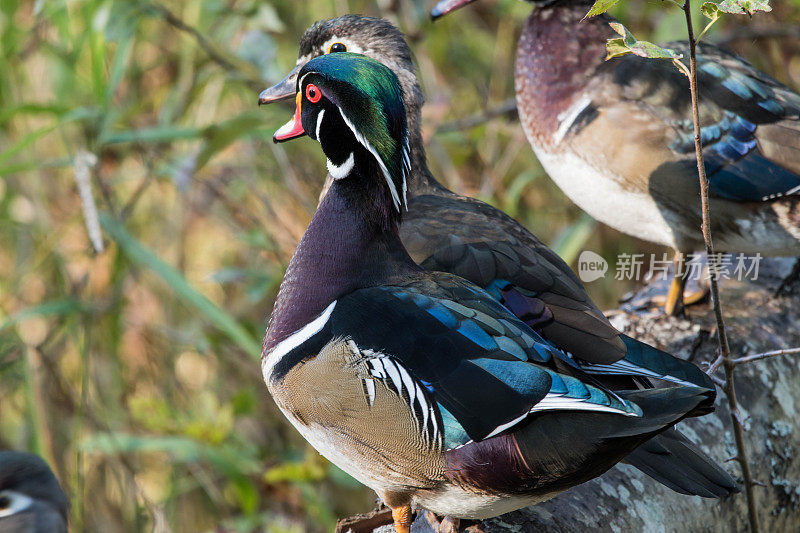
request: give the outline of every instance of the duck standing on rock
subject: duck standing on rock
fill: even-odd
[[[649,439],[686,417],[703,415],[713,409],[714,389],[688,385],[633,391],[609,391],[582,371],[567,354],[555,348],[477,286],[452,274],[425,271],[412,260],[400,241],[398,225],[406,205],[410,145],[401,86],[390,68],[359,54],[337,53],[315,58],[301,68],[297,77],[296,110],[292,119],[275,133],[276,142],[307,135],[321,144],[333,180],[291,260],[277,297],[262,351],[262,370],[269,390],[284,415],[317,450],[355,478],[374,489],[392,510],[397,532],[409,532],[412,506],[455,518],[487,518],[541,501],[601,474]]]
[[[401,33],[387,20],[355,15],[316,22],[302,35],[296,68],[280,83],[262,92],[259,100],[262,104],[296,96],[297,72],[311,59],[322,55],[354,50],[379,61],[393,71],[401,85],[407,119],[410,171],[406,174],[408,203],[400,222],[399,234],[403,245],[415,262],[426,269],[452,273],[479,285],[546,340],[573,357],[573,362],[608,388],[625,390],[651,386],[651,379],[713,388],[709,378],[692,364],[622,334],[613,327],[589,297],[578,278],[562,259],[516,221],[488,204],[451,192],[437,182],[427,168],[420,128],[420,112],[424,99],[415,75],[409,48]],[[634,450],[625,461],[678,492],[708,497],[725,495],[737,489],[731,477],[675,429],[660,434]]]
[[[700,191],[696,165],[688,79],[670,61],[652,60],[629,54],[606,61],[606,40],[617,36],[607,23],[615,21],[606,14],[583,20],[593,2],[589,0],[528,0],[534,7],[523,28],[517,50],[516,69],[517,106],[523,128],[544,169],[571,200],[595,218],[620,231],[676,250],[676,273],[667,297],[666,310],[669,315],[682,312],[687,269],[683,265],[685,254],[704,247],[701,231]],[[709,181],[711,227],[716,250],[775,256],[800,255],[800,95],[735,56],[711,44],[699,43],[697,57],[700,118],[706,170]],[[475,0],[442,0],[431,13],[436,19]],[[675,41],[664,46],[688,57],[688,43]]]

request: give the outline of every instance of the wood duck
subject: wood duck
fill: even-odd
[[[628,55],[605,61],[607,39],[617,36],[607,23],[614,21],[607,14],[583,21],[592,0],[530,0],[534,7],[522,30],[516,58],[516,97],[521,121],[529,141],[546,171],[568,197],[593,217],[625,233],[676,249],[677,272],[687,272],[682,263],[685,253],[704,248],[688,79],[669,62]],[[710,188],[710,215],[715,250],[785,256],[800,254],[800,95],[750,65],[741,58],[712,45],[701,43],[698,50],[698,81],[705,162]],[[685,276],[675,276],[665,306],[669,314],[681,313]],[[442,0],[431,13],[436,18],[475,0]],[[688,44],[676,42],[664,45],[688,57]]]
[[[0,454],[0,531],[7,533],[67,533],[68,501],[56,478],[47,464],[39,457],[30,453],[3,450]]]
[[[362,55],[345,52],[320,56],[307,62],[297,73],[295,114],[274,136],[276,143],[307,135],[321,144],[333,180],[288,266],[267,330],[262,351],[262,370],[269,390],[284,415],[319,452],[356,479],[374,489],[391,510],[398,533],[410,532],[412,506],[459,518],[488,518],[543,500],[601,474],[646,441],[686,417],[699,416],[713,409],[714,389],[687,384],[647,390],[612,391],[599,384],[567,355],[536,333],[483,289],[453,274],[424,270],[413,260],[401,243],[398,226],[406,206],[411,147],[401,84],[389,67]]]
[[[326,54],[353,50],[378,60],[394,72],[402,86],[408,126],[410,170],[407,175],[407,209],[403,214],[399,231],[402,243],[416,263],[427,269],[455,274],[482,287],[540,335],[563,351],[572,355],[576,364],[612,389],[636,389],[648,378],[712,387],[711,382],[695,366],[620,333],[612,326],[591,300],[577,277],[564,261],[520,224],[500,211],[480,201],[455,194],[438,184],[427,168],[420,130],[420,113],[424,98],[416,78],[409,48],[400,32],[386,20],[354,15],[317,22],[307,30],[301,40],[297,66],[282,82],[262,92],[259,99],[262,104],[294,97],[298,72],[310,59]],[[707,496],[721,496],[737,490],[734,481],[674,429],[639,446],[625,461],[678,492]]]

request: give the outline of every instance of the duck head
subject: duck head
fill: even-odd
[[[346,15],[332,19],[317,21],[306,30],[300,41],[296,66],[282,81],[260,93],[259,104],[266,104],[294,97],[294,91],[297,75],[304,65],[313,58],[323,55],[343,52],[358,53],[379,61],[391,69],[398,78],[403,89],[406,102],[407,111],[420,107],[423,103],[423,97],[415,75],[410,50],[401,32],[387,20],[359,15]]]
[[[295,92],[296,109],[292,119],[274,133],[273,141],[281,142],[306,135],[319,142],[327,158],[328,170],[334,181],[348,180],[349,187],[369,191],[376,183],[384,190],[398,214],[406,203],[407,180],[410,169],[410,147],[403,93],[399,80],[393,71],[379,62],[359,54],[344,52],[323,55],[310,60],[298,71]]]

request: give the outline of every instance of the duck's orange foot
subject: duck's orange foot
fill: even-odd
[[[397,507],[392,507],[391,512],[396,533],[410,533],[411,525],[413,522],[413,515],[410,504]]]

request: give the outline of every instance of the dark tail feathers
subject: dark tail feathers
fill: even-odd
[[[649,440],[628,455],[624,461],[678,493],[713,498],[718,498],[739,492],[739,488],[735,481],[725,470],[706,455],[694,444],[675,429],[669,429]]]

